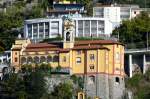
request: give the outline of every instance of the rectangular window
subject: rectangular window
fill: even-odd
[[[15,62],[19,61],[18,60],[18,58],[15,58]]]
[[[90,36],[90,21],[89,20],[85,20],[84,25],[84,30],[85,36]]]
[[[118,51],[116,54],[116,60],[120,60],[120,55]]]
[[[76,63],[81,63],[81,57],[77,57],[76,59]]]
[[[49,36],[49,23],[47,21],[45,24],[45,37],[48,38]]]
[[[94,64],[90,65],[90,69],[94,69],[94,65],[92,65]]]
[[[28,29],[28,37],[31,38],[32,36],[32,24],[29,24],[27,25]]]
[[[115,77],[115,81],[118,85],[120,82],[120,81],[119,77]]]
[[[95,59],[94,54],[90,54],[90,60],[94,60]]]
[[[77,55],[80,55],[81,54],[81,50],[78,50],[77,53]]]
[[[63,62],[66,62],[66,56],[63,57]]]

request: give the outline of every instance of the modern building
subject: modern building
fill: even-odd
[[[39,18],[41,19],[37,19],[25,20],[24,31],[24,37],[27,38],[34,40],[42,40],[48,38],[53,38],[59,36],[57,35],[62,35],[62,26],[63,22],[61,18],[47,18],[43,19],[45,18]]]
[[[103,5],[99,6],[95,6],[93,9],[93,16],[95,17],[106,18],[110,20],[113,24],[113,28],[114,28],[119,25],[120,25],[120,23],[124,20],[128,20],[133,18],[140,14],[142,11],[145,11],[145,9],[143,8],[141,8],[137,5],[120,5],[117,4],[113,5],[108,5],[104,6],[106,5],[101,6]],[[147,10],[146,8],[146,12]]]
[[[83,13],[85,13],[84,5],[80,4],[75,1],[63,0],[54,0],[53,3],[53,8],[52,6],[49,10],[48,8],[47,15],[50,17],[61,17],[61,18],[67,15],[72,15],[72,17],[77,17],[78,15],[78,17],[82,16]]]
[[[64,22],[63,41],[52,42],[46,43],[33,43],[28,39],[17,39],[12,47],[11,52],[11,62],[12,66],[18,70],[22,68],[23,65],[28,64],[32,65],[34,68],[35,64],[49,64],[54,68],[58,67],[56,66],[61,66],[61,71],[65,72],[69,75],[73,74],[82,77],[84,80],[84,89],[83,89],[87,95],[92,97],[93,98],[96,96],[103,99],[119,99],[123,96],[125,87],[124,84],[124,45],[116,41],[108,40],[101,40],[75,41],[75,24],[74,20],[66,19]]]
[[[88,17],[83,17],[81,18],[73,18],[73,19],[75,22],[75,31],[76,37],[92,37],[90,36],[94,37],[97,37],[110,36],[110,35],[112,32],[112,23],[108,20],[105,18]]]
[[[11,51],[5,51],[5,52],[0,54],[0,64],[3,64],[10,63],[10,58],[11,54],[10,56]]]
[[[64,26],[63,28],[64,23],[62,18],[40,18],[42,19],[37,19],[25,20],[24,29],[24,37],[27,38],[32,39],[34,41],[39,41],[48,38],[53,38],[59,36],[63,36],[64,34],[63,29],[64,31]],[[89,17],[78,17],[76,18],[71,18],[74,20],[75,24],[75,36],[78,37],[96,37],[109,36],[112,32],[112,23],[108,20],[103,18]]]
[[[80,4],[53,4],[53,9],[49,9],[47,12],[47,15],[50,17],[61,17],[71,14],[69,15],[76,16],[82,16],[80,15],[84,13],[84,6]]]

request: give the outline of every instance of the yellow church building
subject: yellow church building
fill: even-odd
[[[17,39],[13,45],[11,50],[11,63],[13,67],[17,70],[21,69],[21,67],[25,64],[30,64],[34,66],[34,64],[49,63],[54,68],[58,66],[62,66],[61,67],[64,71],[68,71],[70,75],[74,74],[76,75],[83,76],[85,80],[84,88],[85,88],[87,95],[95,97],[96,96],[101,97],[101,99],[119,99],[123,96],[124,86],[124,45],[116,41],[108,40],[87,40],[75,41],[74,38],[74,24],[75,24],[72,20],[66,19],[64,22],[64,30],[63,41],[59,42],[58,41],[45,43],[33,43],[28,39]]]

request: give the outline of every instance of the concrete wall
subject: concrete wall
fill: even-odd
[[[125,87],[124,78],[123,78],[119,76],[114,76],[103,74],[96,74],[95,76],[94,74],[95,80],[96,81],[92,82],[88,79],[90,79],[90,76],[86,75],[85,78],[85,89],[84,89],[87,94],[87,96],[89,96],[93,98],[97,96],[98,97],[101,99],[122,99],[123,95],[124,97]],[[120,78],[119,79],[119,82],[116,81],[116,77]]]

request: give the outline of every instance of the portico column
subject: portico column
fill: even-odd
[[[32,40],[33,38],[33,23],[32,25]]]
[[[51,38],[51,21],[49,21],[49,38]]]
[[[143,74],[145,74],[146,70],[146,57],[144,53],[143,58]]]
[[[78,32],[79,34],[78,30],[79,26],[78,28],[78,20],[76,20],[76,34],[75,34],[77,38],[78,36]]]
[[[39,23],[37,24],[38,26],[38,34],[37,37],[39,41]]]
[[[98,36],[98,20],[97,23],[97,31],[96,29],[97,33],[97,38]]]
[[[44,40],[45,38],[45,21],[44,23]]]
[[[133,55],[129,54],[129,77],[131,78],[133,76],[132,73],[133,66],[132,65],[132,56]]]
[[[85,23],[83,19],[83,38],[85,36],[85,32],[84,27]]]
[[[92,35],[91,30],[91,19],[90,22],[90,37]]]

